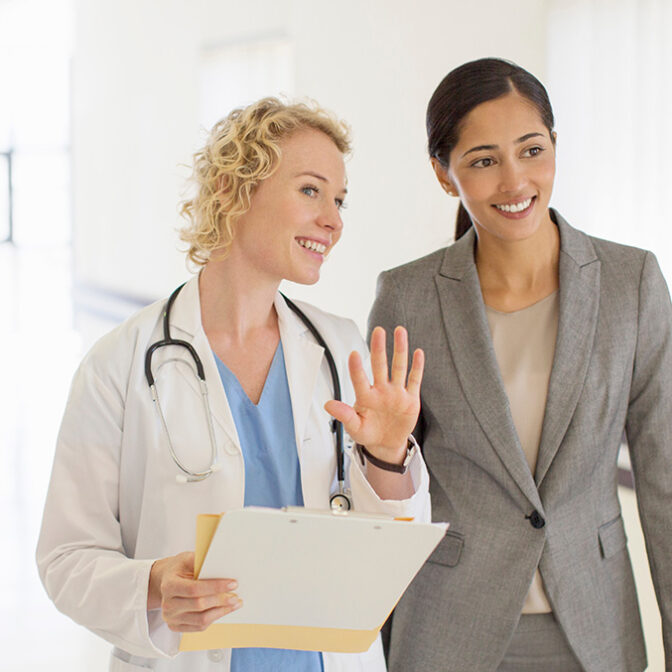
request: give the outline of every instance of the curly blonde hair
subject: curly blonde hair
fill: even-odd
[[[204,147],[194,154],[192,179],[196,186],[196,195],[182,203],[180,212],[189,222],[180,233],[181,239],[189,245],[186,257],[198,267],[205,265],[215,250],[223,256],[227,254],[233,240],[236,221],[250,208],[252,194],[259,183],[274,173],[281,155],[280,142],[298,130],[309,128],[321,131],[331,138],[341,153],[346,154],[351,150],[348,126],[314,103],[286,103],[269,96],[242,108],[234,109],[214,126]]]

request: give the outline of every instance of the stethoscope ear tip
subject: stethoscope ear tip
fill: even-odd
[[[179,474],[177,475],[176,475],[175,479],[178,484],[185,484],[189,482],[189,480],[187,476],[183,474]]]

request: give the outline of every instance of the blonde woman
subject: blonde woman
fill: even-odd
[[[237,593],[236,577],[197,582],[193,577],[194,522],[198,513],[226,511],[246,505],[327,507],[351,503],[356,510],[429,519],[428,475],[410,434],[418,416],[423,354],[416,351],[407,381],[407,334],[401,327],[394,332],[394,354],[389,377],[383,329],[375,331],[371,343],[372,385],[365,372],[366,348],[354,324],[306,304],[292,305],[277,290],[282,279],[311,285],[318,280],[322,263],[342,234],[341,210],[346,193],[344,158],[350,147],[345,126],[318,108],[266,99],[231,113],[215,126],[205,147],[195,157],[196,196],[182,207],[191,222],[182,235],[200,272],[170,297],[140,311],[95,345],[76,373],[60,433],[37,554],[42,582],[59,609],[115,645],[110,670],[297,670],[306,672],[386,669],[379,640],[363,655],[260,649],[241,649],[177,654],[180,633],[201,630],[238,607],[244,609],[244,587]],[[341,421],[360,454],[354,457],[348,441],[338,456],[331,415]],[[335,400],[327,350],[341,379],[343,401]]]

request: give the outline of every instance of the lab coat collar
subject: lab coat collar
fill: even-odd
[[[319,373],[324,351],[312,338],[308,329],[287,305],[279,291],[274,298],[274,305],[278,314],[280,337],[282,342],[292,406],[295,434],[300,458],[302,444],[306,434],[312,398]],[[171,332],[174,338],[189,338],[203,361],[213,415],[238,447],[240,444],[213,353],[202,326],[200,304],[199,277],[195,276],[185,284],[175,301],[171,314]]]
[[[210,409],[215,422],[224,430],[229,443],[225,448],[226,453],[236,452],[242,457],[240,442],[212,349],[202,326],[200,303],[199,277],[197,274],[183,286],[172,307],[170,321],[171,337],[190,341],[202,362],[207,386]],[[201,394],[194,376],[190,380],[196,393]],[[191,366],[191,360],[184,351],[181,355]]]
[[[300,456],[307,431],[312,400],[325,350],[313,340],[308,329],[303,322],[288,306],[281,294],[277,292],[274,303],[278,317],[280,334],[285,360],[287,377],[291,400],[297,448]]]
[[[202,326],[200,304],[199,275],[197,275],[185,283],[176,299],[171,311],[171,318],[170,323],[171,329],[181,330],[183,333],[181,337],[187,336],[194,337],[199,331],[203,331]]]

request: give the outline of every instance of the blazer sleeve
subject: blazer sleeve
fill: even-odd
[[[663,639],[667,672],[672,672],[672,308],[669,292],[654,255],[647,252],[642,268],[639,291],[639,310],[637,332],[637,342],[626,426],[626,431],[635,480],[637,499],[653,581],[662,619]]]

